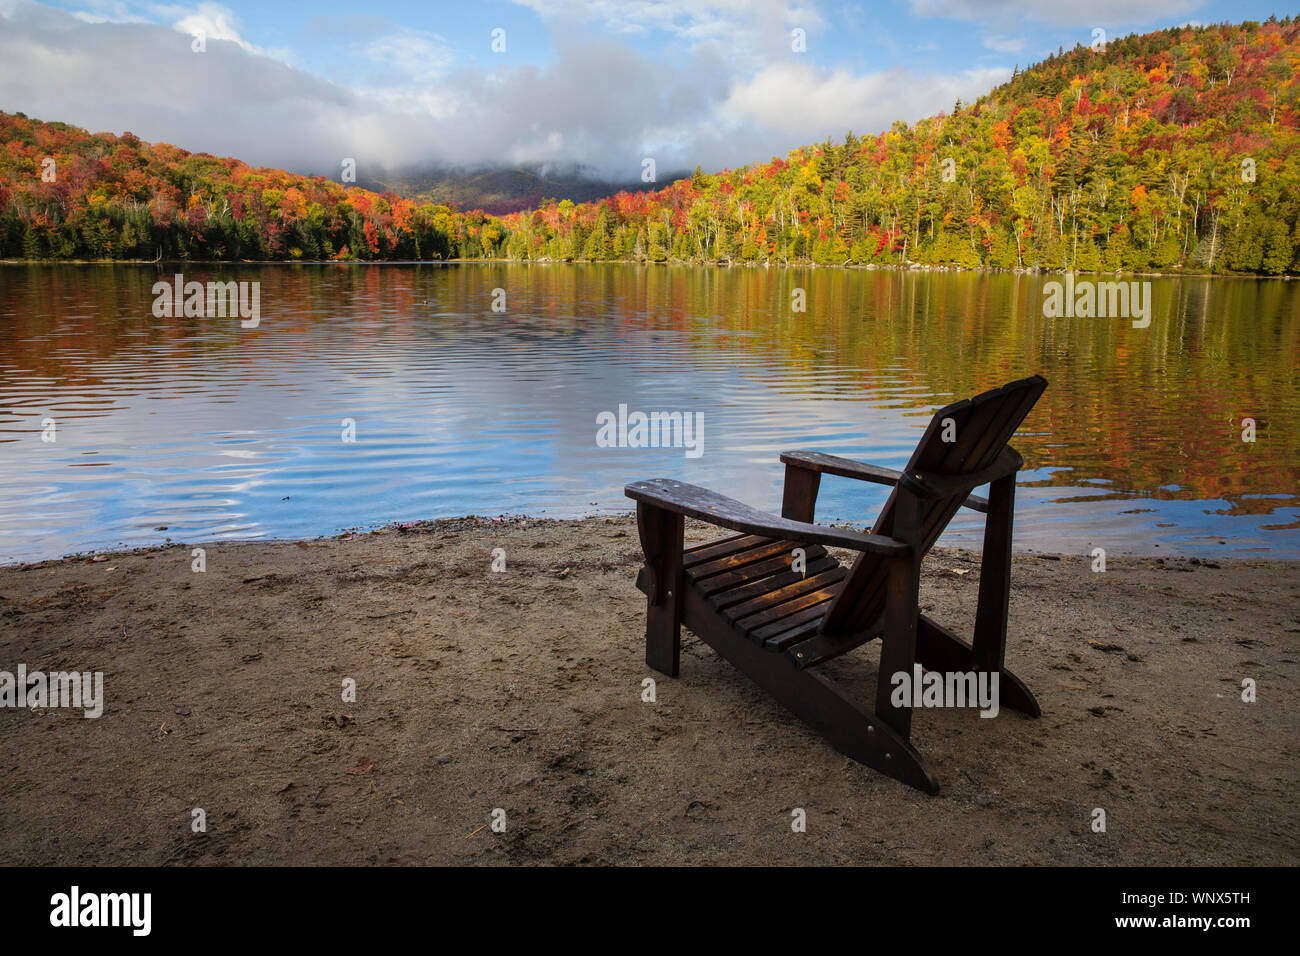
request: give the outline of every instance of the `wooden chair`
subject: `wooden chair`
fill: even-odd
[[[1015,479],[1023,460],[1007,443],[1048,384],[1036,375],[945,407],[934,415],[903,473],[815,452],[795,451],[780,455],[786,466],[782,515],[778,517],[700,487],[662,478],[628,484],[624,493],[636,501],[640,536],[646,560],[636,585],[647,594],[646,659],[650,667],[674,677],[679,673],[680,628],[683,624],[826,738],[837,750],[894,778],[933,794],[939,792],[936,778],[910,740],[911,706],[892,703],[889,675],[912,672],[915,662],[932,671],[999,672],[1000,705],[1038,717],[1039,705],[1024,684],[1004,668]],[[973,642],[969,643],[918,610],[919,564],[960,506],[987,513]],[[870,534],[812,524],[816,498],[823,473],[894,486]],[[817,666],[878,636],[882,640],[874,713],[847,696]],[[684,549],[684,517],[693,517],[736,533]],[[826,544],[859,552],[847,570],[825,551]],[[791,568],[794,548],[804,549],[806,566],[802,573]],[[969,492],[991,482],[987,501]]]

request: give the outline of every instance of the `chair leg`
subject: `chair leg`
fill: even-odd
[[[680,665],[680,632],[684,594],[683,571],[684,519],[682,515],[639,502],[637,510],[639,532],[648,570],[647,591],[646,662],[651,668],[673,677],[678,677]]]
[[[891,563],[886,589],[886,604],[877,682],[875,711],[904,740],[909,739],[912,710],[910,698],[900,705],[893,703],[894,686],[891,678],[898,673],[907,674],[910,682],[917,656],[917,628],[919,593],[919,566],[911,557],[895,560]]]
[[[957,671],[998,672],[1000,705],[1037,717],[1041,715],[1041,707],[1024,682],[1004,667],[1010,584],[1012,520],[1014,511],[1015,474],[993,481],[990,490],[973,643],[968,644],[951,631],[924,615],[920,615],[916,658],[927,669],[945,672]]]
[[[1014,510],[1015,473],[994,481],[991,485],[986,522],[973,644],[974,670],[994,671],[1001,669],[1005,658],[1012,548],[1012,526]]]
[[[978,671],[982,669],[975,665],[972,647],[953,632],[923,614],[919,617],[917,639],[917,660],[925,669],[944,673],[953,672]],[[1022,712],[1032,717],[1041,716],[1041,709],[1034,695],[1022,681],[1005,667],[1000,667],[999,672],[999,705]]]
[[[899,672],[911,676],[916,659],[917,620],[919,612],[919,587],[920,555],[914,552],[911,556],[890,560],[886,587],[886,599],[875,703],[876,713],[904,740],[910,739],[911,701],[896,706],[892,700],[894,688],[891,677]],[[906,541],[917,541],[918,500],[903,488],[898,488],[895,499],[894,537]]]
[[[837,751],[888,776],[933,795],[939,793],[939,782],[923,757],[905,737],[900,735],[886,722],[848,696],[837,684],[814,669],[797,670],[785,655],[767,650],[739,635],[692,589],[686,595],[685,620],[694,633],[793,713],[826,738]]]

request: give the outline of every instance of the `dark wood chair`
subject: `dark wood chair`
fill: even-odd
[[[1000,705],[1038,717],[1039,705],[1024,684],[1004,668],[1015,482],[1023,460],[1007,443],[1047,386],[1045,378],[1033,376],[945,407],[934,415],[904,471],[898,472],[816,452],[795,451],[780,455],[786,466],[782,515],[778,517],[700,487],[662,478],[628,484],[624,492],[637,502],[638,525],[646,561],[636,583],[647,595],[646,660],[650,667],[674,677],[679,673],[680,628],[683,624],[821,734],[839,751],[892,777],[933,794],[939,790],[935,776],[910,741],[911,707],[892,703],[889,675],[912,671],[915,663],[934,671],[999,672]],[[976,620],[971,644],[919,612],[919,564],[958,509],[964,506],[986,514]],[[823,473],[894,486],[870,534],[812,524]],[[882,640],[874,713],[849,697],[816,666],[879,636]],[[684,517],[696,518],[736,533],[684,549]],[[859,552],[847,570],[825,551],[827,545]],[[792,550],[804,549],[806,566],[801,572],[792,568]],[[988,500],[970,493],[990,482]]]

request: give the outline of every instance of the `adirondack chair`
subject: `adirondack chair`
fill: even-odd
[[[680,670],[680,629],[683,624],[821,734],[841,753],[930,794],[938,793],[938,780],[910,740],[911,705],[894,705],[890,674],[912,673],[915,662],[934,672],[999,672],[999,704],[1038,717],[1041,709],[1026,685],[1004,668],[1015,479],[1023,460],[1007,443],[1048,384],[1036,375],[947,406],[936,412],[902,473],[817,452],[795,451],[780,455],[785,468],[782,516],[772,515],[703,488],[664,478],[628,484],[624,493],[635,501],[645,561],[636,585],[647,594],[646,661],[652,669],[676,677]],[[964,506],[986,514],[976,620],[971,644],[918,610],[919,564],[958,509]],[[812,523],[822,475],[841,476],[894,487],[870,534]],[[816,667],[879,636],[882,640],[874,713],[849,697]],[[735,533],[684,549],[684,518],[696,518]],[[846,570],[824,549],[827,545],[859,552]],[[793,569],[793,549],[803,548],[806,568]],[[970,493],[989,482],[988,500]]]

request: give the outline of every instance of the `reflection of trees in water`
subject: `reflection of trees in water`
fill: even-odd
[[[302,360],[395,363],[393,352],[432,344],[470,370],[499,382],[533,361],[562,362],[565,349],[600,349],[602,359],[698,378],[701,394],[738,377],[789,394],[914,409],[919,428],[930,408],[1037,371],[1052,382],[1015,442],[1042,485],[1093,487],[1096,498],[1220,499],[1230,503],[1225,514],[1265,514],[1295,505],[1300,476],[1300,291],[1282,281],[1155,278],[1151,327],[1135,330],[1127,320],[1044,318],[1041,277],[993,274],[763,268],[711,268],[487,263],[443,266],[339,266],[13,267],[0,272],[0,362],[23,373],[47,377],[62,388],[94,390],[128,358],[146,362],[154,352],[182,354],[190,374],[238,362],[254,376],[291,354]],[[261,281],[262,327],[243,331],[236,320],[152,317],[152,283],[179,270],[188,280]],[[1259,423],[1254,445],[1239,440],[1245,416]],[[506,291],[506,312],[492,312],[494,288]],[[794,289],[806,292],[807,312],[791,310]],[[136,368],[141,389],[148,385],[147,370]]]
[[[1151,327],[1135,330],[1127,320],[1044,318],[1040,278],[1031,276],[753,268],[728,270],[646,269],[637,277],[647,302],[668,304],[663,321],[687,336],[703,336],[696,316],[714,316],[707,329],[707,343],[752,354],[799,373],[817,391],[925,410],[1033,372],[1045,374],[1052,384],[1015,441],[1031,468],[1045,471],[1044,484],[1061,486],[1097,481],[1107,496],[1227,500],[1244,513],[1263,514],[1287,505],[1300,480],[1300,430],[1279,423],[1300,423],[1300,399],[1295,370],[1300,361],[1300,304],[1295,286],[1281,281],[1181,279],[1153,279]],[[1255,417],[1260,429],[1254,445],[1240,441],[1243,417]],[[792,312],[791,295],[796,287],[806,290],[807,313]],[[1251,497],[1268,493],[1287,494],[1287,500]]]

